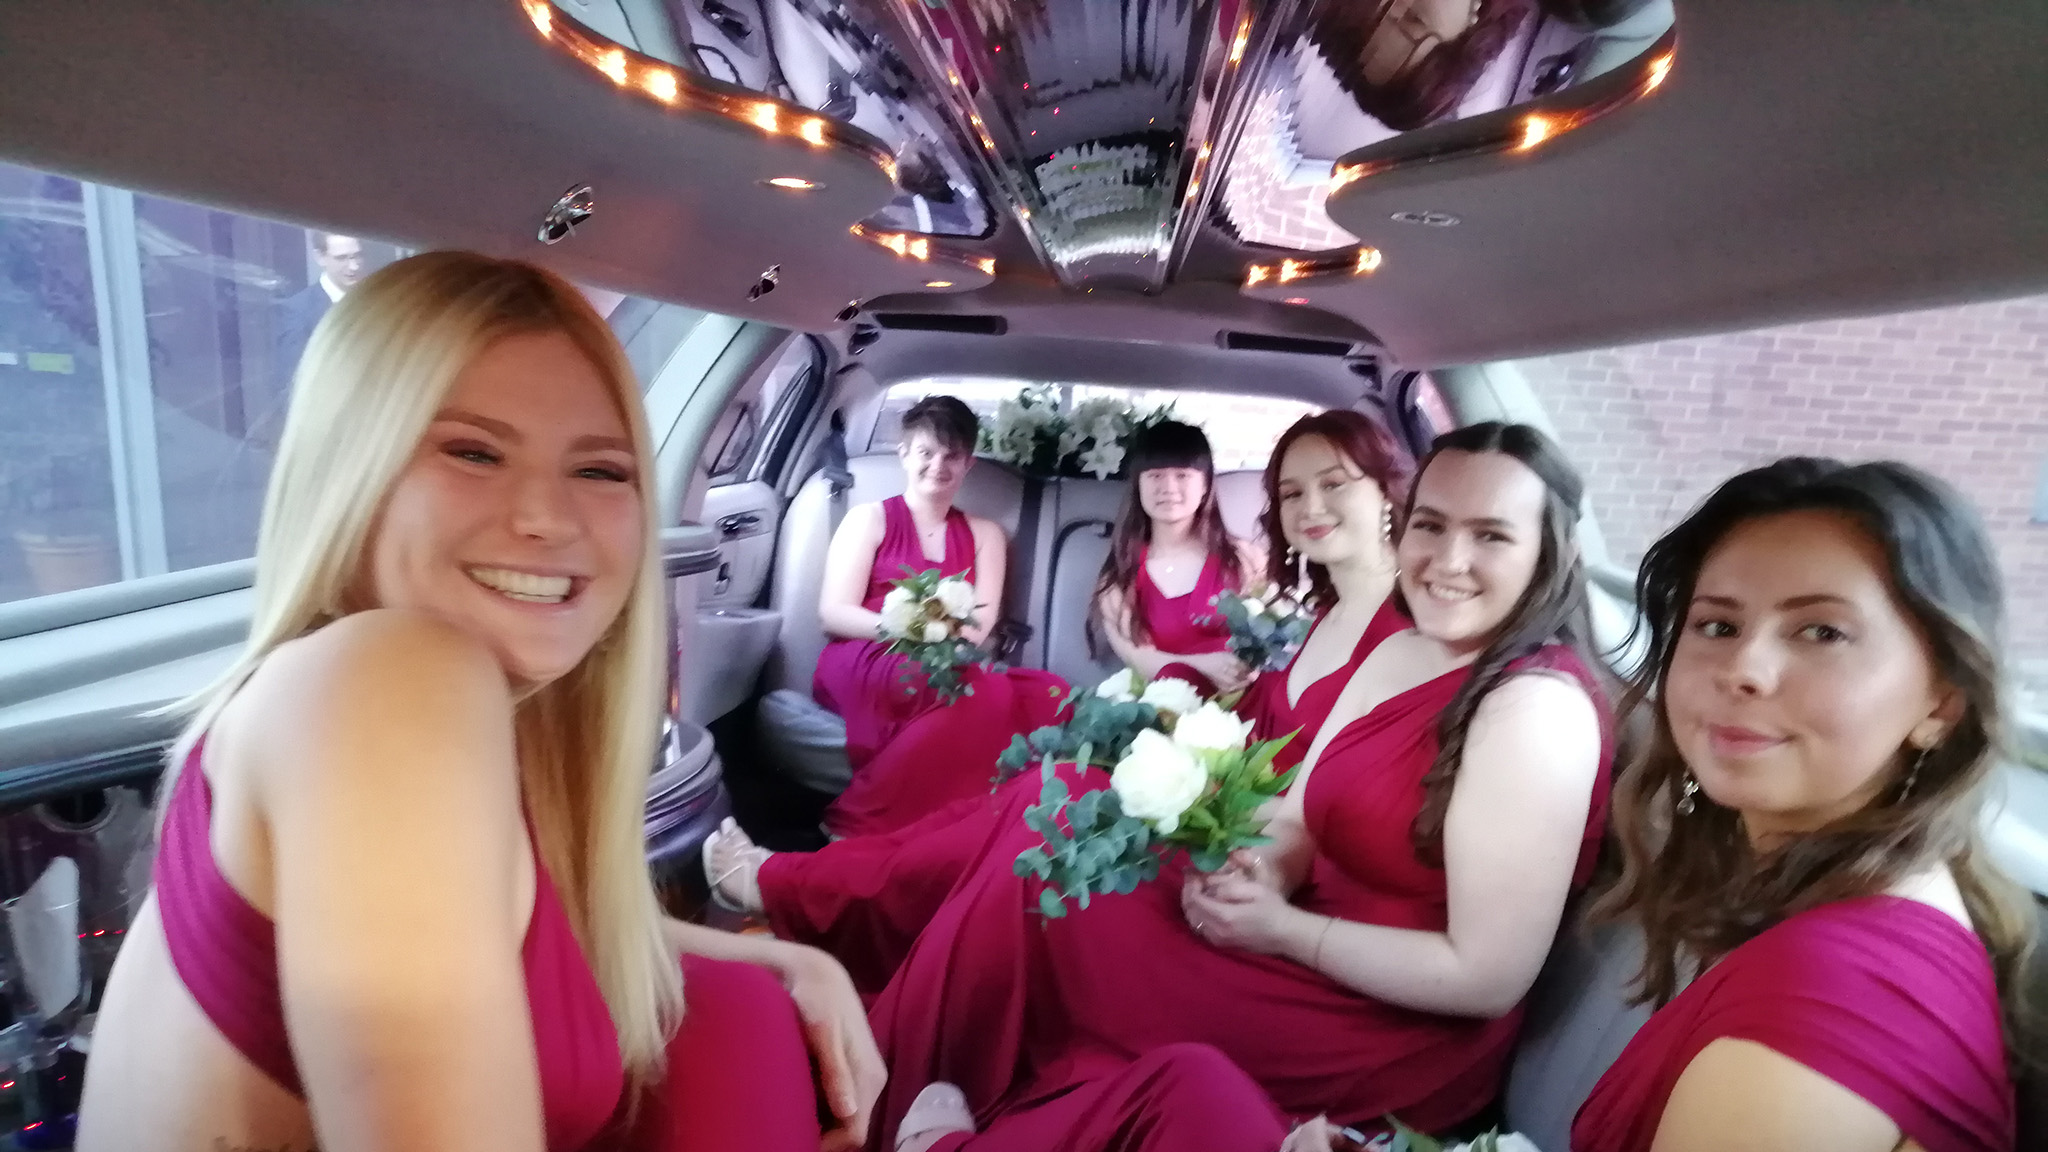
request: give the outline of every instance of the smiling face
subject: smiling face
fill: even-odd
[[[1890,588],[1884,554],[1876,541],[1842,513],[1800,510],[1747,521],[1730,530],[1706,556],[1665,680],[1663,706],[1677,747],[1708,798],[1741,814],[1752,839],[1809,831],[1864,807],[1893,784],[1914,748],[1937,744],[1960,710],[1959,696],[1940,682],[1927,641]]]
[[[368,557],[369,593],[375,606],[430,611],[487,642],[514,683],[538,687],[574,669],[618,617],[635,581],[645,543],[637,466],[628,429],[598,370],[566,335],[551,333],[508,336],[489,346],[458,375],[421,442],[384,502],[371,536]]]
[[[935,504],[951,506],[973,461],[972,451],[948,446],[926,428],[915,428],[899,445],[898,450],[906,478],[906,489]]]
[[[1208,481],[1202,469],[1191,467],[1162,467],[1148,469],[1138,474],[1137,485],[1141,509],[1155,525],[1185,525],[1191,523],[1197,515],[1208,492]]]
[[[1543,480],[1525,464],[1503,452],[1440,451],[1417,480],[1414,503],[1399,546],[1400,584],[1417,630],[1463,655],[1481,651],[1505,624],[1533,579],[1541,554],[1547,492]]]
[[[1328,440],[1316,435],[1304,435],[1290,444],[1282,460],[1276,489],[1281,527],[1287,543],[1311,562],[1333,569],[1358,564],[1378,566],[1391,562],[1391,544],[1384,538],[1389,506],[1380,486]]]

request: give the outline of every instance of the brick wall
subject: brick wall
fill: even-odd
[[[1717,482],[1742,469],[1787,454],[1900,459],[1928,469],[1955,483],[1981,511],[1998,550],[2008,589],[2012,645],[2037,706],[2048,707],[2048,524],[2033,522],[2036,494],[2048,463],[2048,296],[1855,320],[1812,323],[1709,338],[1671,341],[1522,362],[1555,421],[1561,440],[1588,473],[1592,505],[1617,561],[1633,565],[1660,530],[1680,517]]]

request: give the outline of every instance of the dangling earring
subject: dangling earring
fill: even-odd
[[[1911,794],[1916,784],[1921,768],[1932,749],[1928,748],[1920,748],[1897,798],[1897,802],[1903,803]]]
[[[1382,530],[1382,541],[1391,541],[1394,524],[1394,515],[1392,511],[1391,503],[1383,503]]]
[[[1696,805],[1695,796],[1700,789],[1695,778],[1688,774],[1676,805],[1676,813],[1681,816],[1689,816],[1694,812]]]

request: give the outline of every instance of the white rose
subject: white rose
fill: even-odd
[[[886,596],[880,613],[884,630],[893,636],[908,636],[917,623],[920,613],[920,604],[909,590],[899,587],[891,590]]]
[[[938,621],[930,621],[924,625],[922,634],[924,642],[931,643],[938,643],[948,639],[951,633],[947,625]]]
[[[1175,831],[1183,814],[1200,797],[1207,783],[1207,773],[1194,757],[1156,730],[1144,729],[1137,734],[1122,760],[1112,770],[1111,788],[1118,794],[1124,813],[1152,822],[1162,834]]]
[[[1180,678],[1165,678],[1153,682],[1146,686],[1139,700],[1161,711],[1184,716],[1197,710],[1203,702],[1201,695],[1194,685]]]
[[[1242,603],[1251,614],[1257,615],[1267,613],[1271,607],[1267,602],[1257,595],[1242,596]]]
[[[1237,751],[1243,749],[1252,727],[1252,721],[1239,719],[1236,715],[1212,702],[1206,702],[1195,710],[1179,717],[1173,732],[1173,743],[1192,752],[1207,750]]]
[[[1279,619],[1287,619],[1299,615],[1302,610],[1300,605],[1290,598],[1276,598],[1272,605],[1273,612]]]
[[[1118,671],[1100,683],[1095,690],[1096,696],[1118,703],[1129,703],[1137,700],[1137,677],[1133,671],[1127,668]]]
[[[1496,1147],[1499,1152],[1542,1152],[1533,1140],[1519,1133],[1509,1133],[1498,1136]],[[1472,1143],[1460,1143],[1446,1148],[1446,1152],[1471,1152]]]
[[[964,580],[950,576],[938,584],[935,596],[948,616],[961,621],[969,621],[976,606],[975,589]]]

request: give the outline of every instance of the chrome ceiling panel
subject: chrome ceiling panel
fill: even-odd
[[[1237,0],[894,0],[905,21],[916,26],[928,67],[943,77],[955,115],[987,152],[1029,237],[1060,283],[1075,290],[1106,286],[1157,292],[1194,236],[1205,196],[1203,180],[1251,61],[1257,4]]]
[[[869,229],[984,239],[994,231],[996,217],[976,178],[981,165],[931,98],[930,90],[893,46],[879,22],[835,0],[549,0],[555,9],[612,42],[704,77],[807,107],[883,141],[894,153],[899,194],[867,222]]]
[[[1672,0],[1314,0],[1290,27],[1283,28],[1249,98],[1242,129],[1222,176],[1220,220],[1241,242],[1302,251],[1328,251],[1360,242],[1331,220],[1324,205],[1343,179],[1336,171],[1337,158],[1412,131],[1480,115],[1551,96],[1636,60],[1673,26]]]

